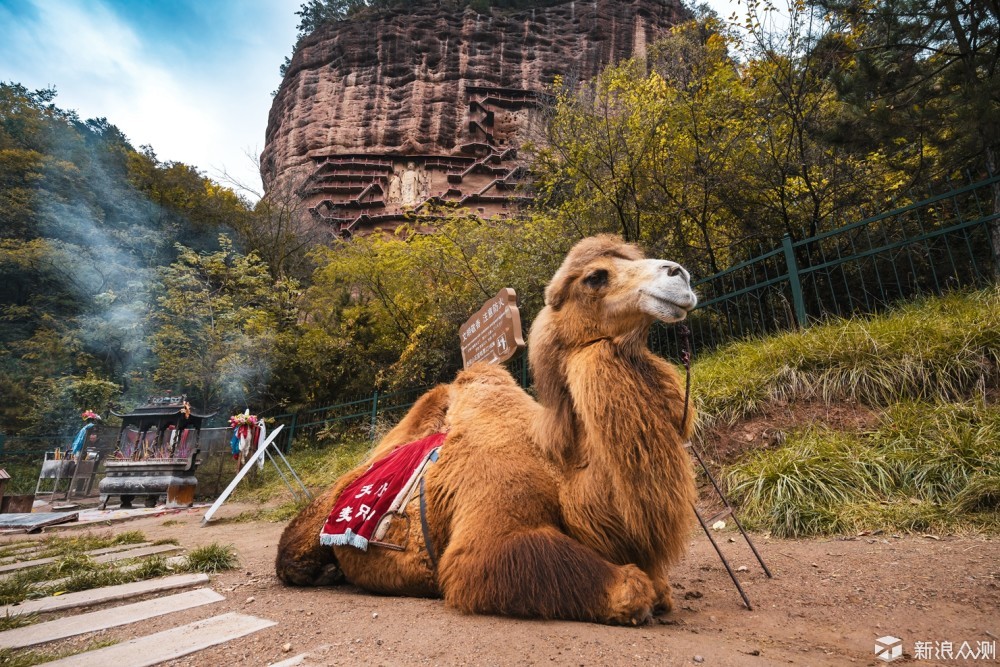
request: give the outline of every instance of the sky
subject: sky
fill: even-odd
[[[273,92],[280,84],[279,66],[292,51],[298,18],[295,14],[303,0],[0,0],[0,80],[19,83],[30,89],[56,88],[58,107],[76,110],[82,119],[103,117],[123,131],[135,148],[150,144],[161,161],[179,161],[196,166],[205,175],[223,183],[226,173],[259,193],[262,181],[250,156],[260,156]]]
[[[295,14],[303,0],[0,0],[0,81],[20,83],[30,89],[56,88],[58,107],[75,110],[83,119],[104,117],[122,131],[136,148],[150,144],[161,161],[177,161],[196,166],[203,174],[232,187],[232,179],[250,189],[241,193],[255,200],[262,189],[254,158],[262,152],[273,91],[280,85],[279,68],[293,48],[298,20]],[[737,0],[708,0],[723,18],[746,9]]]

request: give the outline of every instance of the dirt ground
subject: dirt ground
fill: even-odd
[[[211,586],[227,598],[224,602],[143,623],[142,635],[228,611],[241,612],[278,621],[278,626],[168,664],[173,665],[265,665],[310,652],[306,665],[368,664],[373,665],[694,665],[878,665],[874,652],[875,639],[890,634],[903,640],[905,664],[993,664],[994,660],[913,660],[914,642],[953,642],[956,651],[964,640],[976,648],[981,641],[1000,642],[1000,539],[979,537],[874,535],[812,540],[780,540],[758,535],[754,539],[776,577],[767,579],[738,535],[729,531],[716,533],[735,568],[747,568],[738,574],[755,608],[747,612],[704,534],[692,532],[689,554],[673,573],[677,610],[641,628],[609,627],[585,623],[536,621],[462,615],[437,600],[372,596],[352,588],[299,589],[283,587],[273,575],[273,560],[283,524],[230,520],[248,507],[232,504],[224,506],[211,524],[201,527],[202,509],[120,523],[90,530],[141,530],[151,539],[176,538],[186,548],[214,542],[234,545],[242,564],[238,570],[214,576]],[[136,629],[127,627],[104,632],[99,638],[128,639]]]

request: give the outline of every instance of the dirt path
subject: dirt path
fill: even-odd
[[[144,622],[142,635],[231,610],[280,621],[277,626],[169,665],[264,665],[310,651],[310,664],[552,665],[801,665],[886,664],[874,659],[874,639],[888,634],[902,638],[906,654],[914,654],[914,642],[952,641],[956,652],[962,642],[993,642],[1000,633],[1000,543],[997,539],[879,535],[845,539],[779,540],[757,537],[757,543],[777,578],[766,580],[743,543],[722,540],[734,566],[749,568],[739,575],[756,609],[746,612],[706,538],[692,533],[690,553],[673,574],[678,610],[641,628],[617,628],[581,623],[526,621],[503,618],[466,616],[445,607],[441,601],[371,596],[352,588],[286,589],[274,578],[272,565],[282,524],[227,521],[246,508],[231,504],[218,513],[221,520],[201,528],[202,509],[166,517],[146,518],[114,525],[111,531],[142,530],[150,539],[177,538],[185,548],[215,542],[234,545],[241,559],[241,569],[213,577],[212,587],[228,598],[215,606]],[[996,664],[985,660],[937,660],[920,664]],[[124,628],[107,632],[106,637],[125,639],[136,631]]]

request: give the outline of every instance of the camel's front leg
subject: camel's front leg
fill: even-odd
[[[455,536],[442,557],[439,568],[439,582],[446,602],[464,612],[589,621],[616,624],[637,625],[646,623],[651,617],[655,593],[649,577],[634,565],[617,566],[601,558],[596,552],[550,526],[543,526],[497,535]]]

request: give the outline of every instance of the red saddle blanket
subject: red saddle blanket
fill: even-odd
[[[376,462],[359,478],[347,486],[340,494],[320,534],[320,540],[323,545],[350,545],[365,551],[383,517],[389,512],[399,510],[414,488],[426,463],[445,438],[446,433],[437,433],[420,440],[399,446],[384,458]]]

